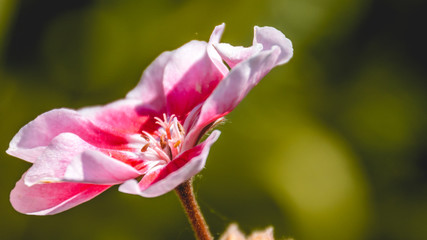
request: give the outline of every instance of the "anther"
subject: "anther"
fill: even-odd
[[[141,148],[141,152],[145,152],[148,148],[150,144],[148,143],[147,143]]]
[[[186,134],[185,133],[183,126],[182,126],[178,121],[177,124],[179,131],[181,134],[182,135]]]
[[[163,150],[165,148],[167,144],[165,139],[165,135],[161,135],[160,138],[160,145]]]
[[[176,148],[181,144],[181,140],[179,140],[172,146],[175,148]]]
[[[149,141],[148,135],[147,137],[145,133],[142,133],[141,136],[143,138],[147,141]]]

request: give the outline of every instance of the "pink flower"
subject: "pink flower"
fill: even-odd
[[[199,144],[199,140],[214,123],[220,120],[233,109],[260,80],[264,76],[275,66],[286,63],[291,57],[293,52],[291,42],[279,31],[270,27],[255,27],[255,34],[252,46],[247,48],[233,46],[219,42],[224,28],[223,24],[216,27],[208,43],[201,41],[192,41],[174,51],[162,53],[145,71],[138,85],[127,94],[126,98],[103,106],[83,108],[79,110],[55,109],[40,115],[21,129],[12,140],[6,153],[32,163],[32,167],[27,171],[17,183],[10,196],[11,203],[16,210],[25,214],[46,215],[59,213],[93,198],[113,185],[120,184],[119,191],[149,197],[155,197],[170,191],[199,172],[203,168],[211,146],[221,134],[218,130],[213,131],[207,139]],[[138,183],[135,178],[143,177]]]

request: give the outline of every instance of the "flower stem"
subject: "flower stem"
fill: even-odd
[[[213,238],[206,223],[198,205],[196,201],[193,189],[192,178],[178,186],[175,190],[186,212],[188,218],[191,224],[196,236],[197,240],[213,240]]]

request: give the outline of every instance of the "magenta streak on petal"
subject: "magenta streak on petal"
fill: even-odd
[[[43,114],[22,128],[11,141],[10,146],[7,152],[12,155],[23,159],[32,162],[38,158],[52,139],[62,132],[69,132],[80,133],[95,142],[97,141],[101,144],[109,143],[120,144],[125,140],[115,136],[107,136],[103,139],[98,137],[101,133],[93,130],[94,126],[90,123],[86,121],[82,121],[81,117],[74,110],[62,109],[57,109]]]
[[[154,131],[157,127],[153,120],[153,116],[159,115],[162,113],[151,109],[149,105],[145,104],[143,106],[140,100],[132,99],[122,99],[124,100],[119,100],[104,106],[93,107],[89,107],[78,110],[78,113],[82,115],[86,119],[87,119],[99,128],[112,134],[123,137],[129,134],[141,133],[142,130],[149,132]]]
[[[32,215],[52,215],[69,209],[75,206],[85,202],[95,197],[110,187],[109,185],[98,185],[75,183],[59,183],[39,184],[29,187],[25,185],[23,179],[25,177],[25,173],[22,178],[17,183],[10,195],[10,200],[15,210],[22,213]]]
[[[206,51],[208,45],[206,42],[196,41],[191,41],[173,52],[173,54],[170,59],[164,70],[164,78],[163,82],[164,86],[164,90],[167,100],[167,112],[169,116],[175,114],[181,122],[195,106],[204,101],[215,88],[219,82],[223,77],[223,75],[212,62]]]
[[[12,140],[7,151],[8,154],[21,158],[30,162],[34,162],[42,153],[52,140],[53,138],[62,133],[67,132],[75,134],[94,146],[102,148],[115,148],[117,149],[126,148],[127,141],[124,137],[113,134],[99,128],[76,112],[68,109],[56,109],[41,115],[21,129]]]
[[[136,100],[120,100],[102,107],[95,107],[85,108],[78,111],[67,109],[57,109],[44,113],[23,127],[13,138],[7,151],[8,154],[18,157],[30,162],[34,162],[42,153],[53,138],[62,133],[67,132],[75,134],[88,143],[98,148],[124,150],[130,150],[127,145],[129,141],[125,138],[127,134],[140,132],[142,128],[146,131],[154,131],[155,125],[151,117],[154,114],[152,110],[145,108]]]

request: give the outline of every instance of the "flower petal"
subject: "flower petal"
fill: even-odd
[[[167,65],[170,60],[170,58],[173,54],[173,52],[164,52],[152,62],[143,73],[141,79],[136,87],[129,92],[126,97],[140,100],[145,103],[151,106],[156,110],[161,111],[166,109],[166,96],[163,89],[163,78],[165,66]]]
[[[225,23],[223,23],[215,27],[213,32],[212,33],[210,37],[209,42],[211,44],[219,43],[221,39],[225,26]]]
[[[254,35],[253,46],[248,48],[240,47],[235,47],[228,44],[218,43],[213,45],[226,63],[232,68],[228,75],[220,82],[217,87],[203,104],[200,110],[197,121],[191,120],[195,124],[188,123],[190,131],[187,136],[183,148],[188,149],[195,145],[200,135],[205,127],[232,111],[255,85],[275,66],[286,63],[292,57],[293,51],[291,41],[286,38],[284,34],[272,27],[254,27]]]
[[[222,81],[214,91],[204,103],[200,111],[200,114],[196,124],[193,126],[188,134],[184,143],[183,149],[188,149],[195,145],[202,131],[208,124],[212,123],[232,111],[255,85],[276,65],[276,61],[280,53],[280,49],[274,46],[271,50],[263,51],[247,60],[242,62],[230,71],[226,78]]]
[[[280,48],[281,52],[277,60],[276,65],[280,65],[284,64],[290,60],[293,55],[293,50],[292,43],[283,33],[276,29],[272,27],[262,27],[254,26],[254,34],[253,45],[261,44],[263,46],[263,50],[271,50],[274,46],[278,46]]]
[[[73,133],[79,136],[86,141],[94,146],[101,147],[119,148],[124,147],[127,142],[125,138],[115,135],[97,127],[74,110],[66,109],[55,109],[38,116],[37,118],[26,125],[16,134],[10,143],[7,153],[13,156],[20,158],[33,163],[43,152],[52,140],[53,138],[62,133],[67,132]]]
[[[195,175],[203,169],[211,146],[218,138],[221,131],[215,130],[204,142],[181,154],[175,159],[164,167],[153,171],[144,176],[140,183],[137,183],[136,180],[130,180],[126,182],[119,187],[119,191],[127,193],[140,195],[144,197],[155,197],[161,195],[170,191],[177,187],[177,186]]]
[[[10,195],[10,200],[15,210],[22,213],[32,215],[52,215],[69,209],[75,206],[85,202],[95,197],[110,187],[109,185],[98,185],[74,183],[59,183],[37,184],[31,187],[25,186],[24,181],[25,173],[22,178],[17,183]]]
[[[262,50],[264,51],[271,50],[274,45],[280,48],[281,52],[277,60],[276,64],[279,65],[283,64],[289,61],[293,54],[292,42],[281,32],[274,28],[270,27],[259,27],[255,26],[254,30],[254,34],[253,45],[250,47],[233,46],[229,44],[225,43],[214,44],[215,49],[217,50],[219,54],[228,65],[233,68],[239,63],[253,56],[258,53]]]
[[[161,111],[166,112],[169,116],[175,114],[181,122],[191,110],[207,98],[228,71],[218,54],[210,45],[218,42],[222,34],[225,25],[223,24],[216,27],[211,37],[210,44],[200,41],[192,41],[173,51],[163,53],[145,70],[141,79],[137,86],[127,94],[127,98],[141,99],[157,111]]]
[[[66,126],[60,126],[66,124],[60,124],[66,122],[68,126],[73,125],[69,122],[76,122],[73,121],[75,117],[73,111],[68,109],[56,109],[38,116],[37,118],[21,128],[11,141],[6,152],[10,155],[23,159],[30,162],[34,162],[42,153],[46,147],[55,136],[62,132],[60,129],[64,128]]]
[[[134,168],[122,162],[107,156],[99,151],[87,150],[80,155],[79,157],[74,159],[68,166],[63,177],[64,181],[69,181],[85,183],[102,184],[113,185],[122,183],[127,180],[138,177],[141,174]]]
[[[250,47],[244,48],[246,47],[238,46],[233,46],[227,43],[220,43],[214,45],[215,48],[224,61],[227,63],[230,68],[234,68],[237,64],[245,60],[254,55],[262,50],[263,46],[260,44],[256,44]]]
[[[225,26],[224,22],[220,25],[216,26],[210,37],[209,43],[207,49],[207,51],[208,55],[213,63],[216,67],[222,74],[224,77],[229,71],[227,67],[223,62],[223,60],[216,49],[215,50],[214,45],[219,43],[225,27]]]
[[[207,53],[208,44],[206,42],[196,41],[192,41],[174,51],[167,65],[165,66],[163,84],[167,100],[167,113],[170,115],[175,114],[179,120],[183,120],[186,115],[196,106],[207,98],[223,78],[223,73],[219,70],[217,68]]]
[[[163,112],[158,112],[150,108],[151,105],[143,103],[139,100],[135,99],[122,99],[103,106],[86,107],[78,110],[78,113],[82,115],[86,119],[102,130],[118,136],[126,137],[126,135],[139,133],[143,130],[147,132],[152,132],[158,128],[153,117],[154,116],[160,117]]]
[[[136,169],[126,163],[130,160],[139,158],[133,152],[123,152],[111,151],[105,152],[105,150],[97,149],[84,141],[76,135],[71,133],[62,133],[53,139],[50,144],[34,163],[28,171],[24,180],[27,186],[48,182],[74,182],[110,185],[118,184],[141,175]],[[106,153],[115,157],[119,156],[118,160],[106,155]],[[139,165],[144,165],[143,160],[138,160]]]

